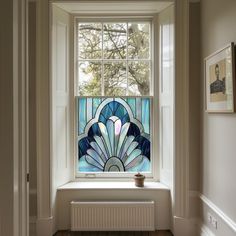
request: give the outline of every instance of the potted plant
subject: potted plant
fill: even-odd
[[[144,187],[144,182],[145,176],[139,173],[134,175],[135,186],[140,187]]]

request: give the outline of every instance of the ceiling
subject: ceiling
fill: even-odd
[[[112,0],[114,1],[74,1],[70,2],[66,1],[58,1],[54,3],[55,5],[68,12],[72,14],[123,14],[127,13],[132,14],[138,13],[139,14],[150,14],[157,13],[161,11],[172,4],[173,4],[173,1],[153,1],[116,1]]]

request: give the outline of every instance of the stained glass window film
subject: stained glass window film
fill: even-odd
[[[151,148],[150,137],[150,116],[151,98],[135,98],[131,97],[127,98],[103,98],[99,97],[87,98],[77,97],[77,106],[78,148],[78,160],[77,171],[81,173],[92,172],[151,172],[151,156],[150,152]]]

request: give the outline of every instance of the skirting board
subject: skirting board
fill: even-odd
[[[201,193],[200,198],[212,211],[213,211],[229,226],[236,234],[236,222],[235,222],[228,216],[218,207],[209,199],[205,196],[202,194]]]
[[[177,236],[198,236],[199,226],[198,219],[188,219],[174,216],[174,235]]]
[[[29,236],[36,236],[36,226],[37,216],[30,216],[29,219]]]
[[[53,234],[53,217],[48,217],[50,218],[45,218],[37,219],[36,224],[36,228],[37,236],[52,236]]]
[[[212,231],[205,225],[201,224],[199,225],[200,227],[200,234],[198,235],[203,236],[214,236],[216,235],[212,233]]]

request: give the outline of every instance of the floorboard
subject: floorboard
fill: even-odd
[[[164,231],[146,232],[76,232],[64,231],[60,231],[55,234],[55,236],[173,236],[170,231]]]

